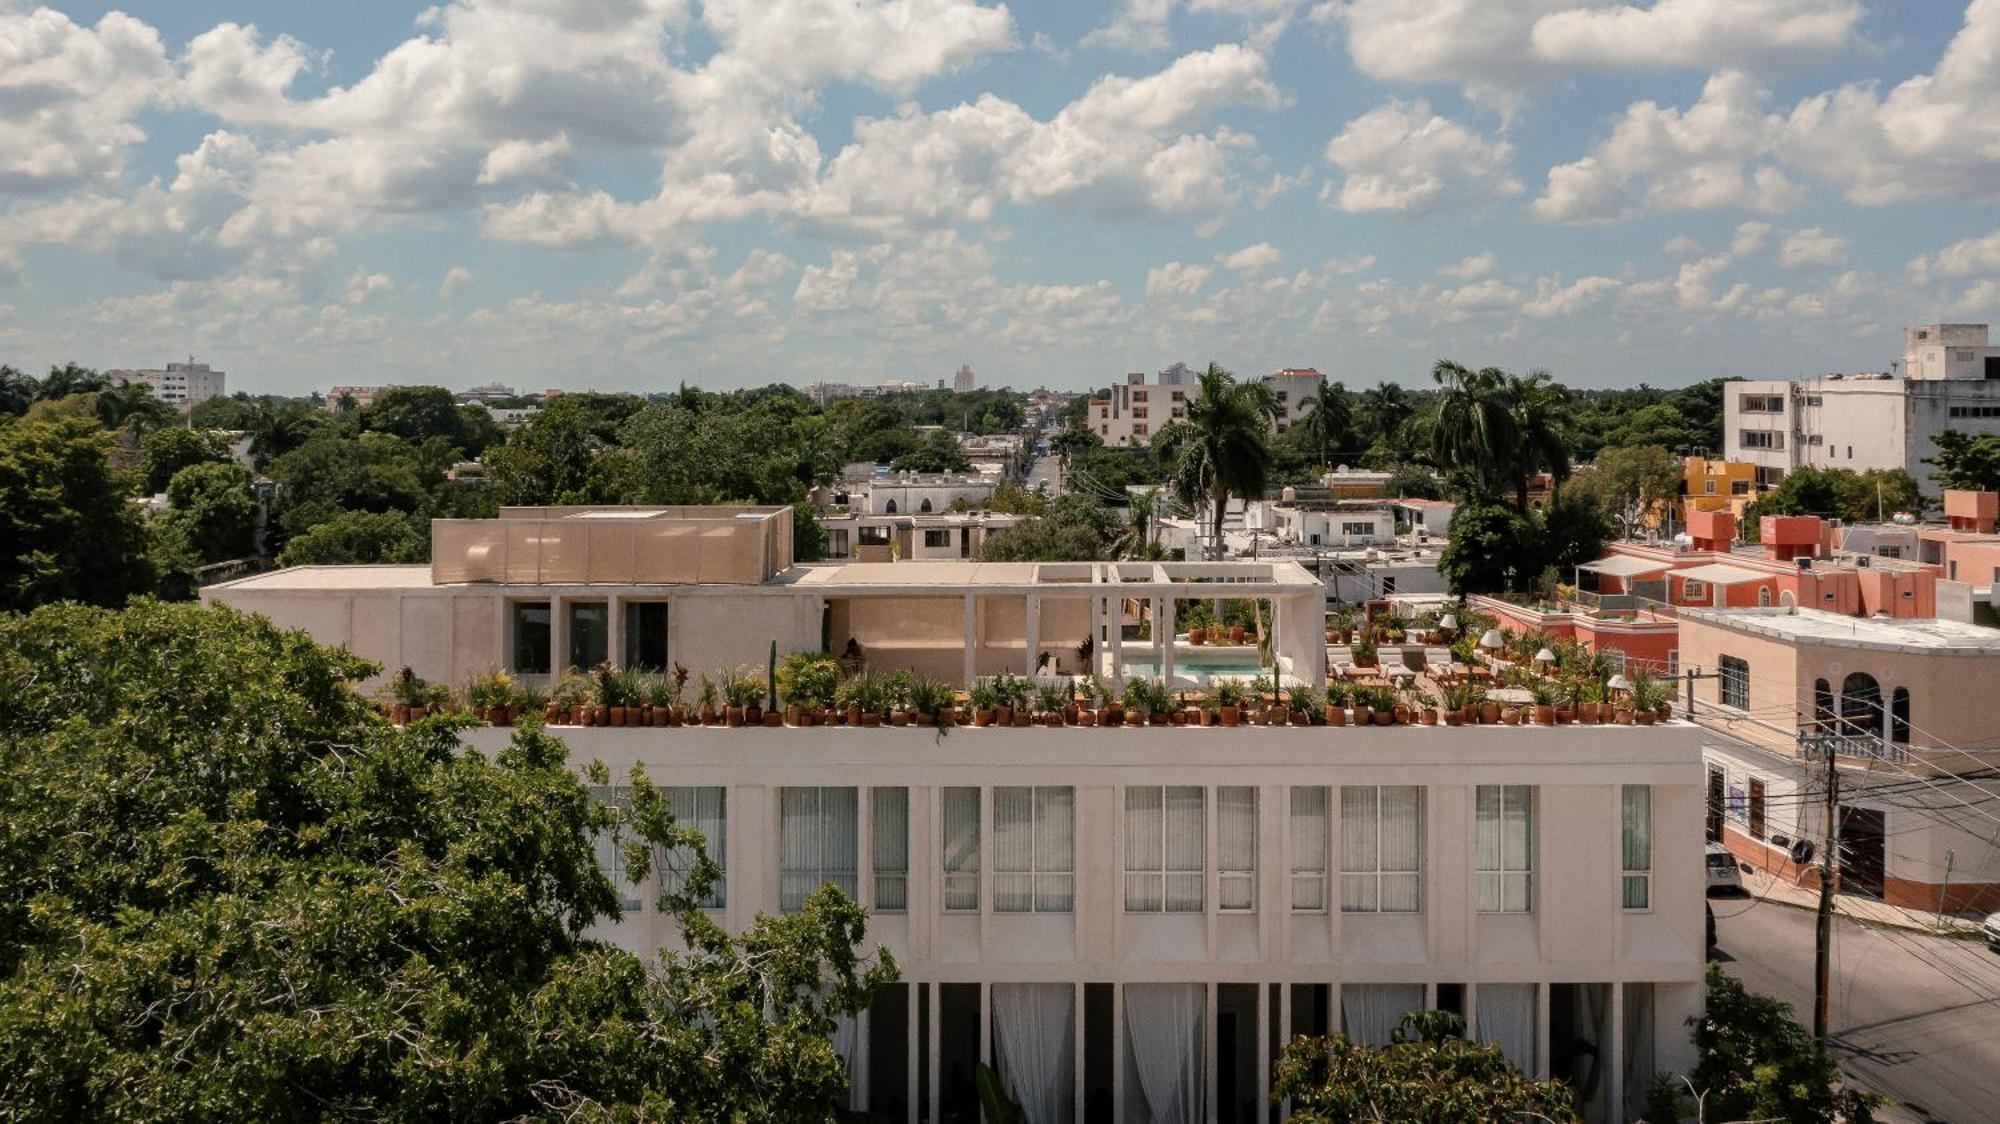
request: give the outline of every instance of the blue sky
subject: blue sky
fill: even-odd
[[[344,381],[625,389],[944,377],[967,361],[992,385],[1081,387],[1184,359],[1251,372],[1310,364],[1351,385],[1424,382],[1435,358],[1547,370],[1580,386],[1886,368],[1906,323],[2000,317],[2000,0],[1130,0],[1108,5],[930,0],[464,0],[445,4],[153,2],[38,6],[0,0],[0,362],[131,367],[192,354],[229,370],[233,388],[295,393]]]

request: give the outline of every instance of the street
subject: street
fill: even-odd
[[[1857,1085],[1900,1101],[1881,1115],[1888,1121],[1948,1121],[1954,1124],[2000,1121],[2000,958],[1981,942],[1938,938],[1908,930],[1870,926],[1842,917],[1836,919],[1831,974],[1830,1026],[1846,1072]],[[1809,1027],[1812,1018],[1814,913],[1752,898],[1712,898],[1723,967],[1753,991],[1789,1002],[1799,1022]]]
[[[1048,494],[1052,497],[1060,492],[1061,483],[1060,476],[1061,459],[1053,455],[1037,458],[1032,465],[1024,483],[1029,490],[1035,490],[1040,482],[1047,482]]]

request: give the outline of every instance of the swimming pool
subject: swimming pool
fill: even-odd
[[[1176,679],[1188,679],[1204,685],[1216,677],[1253,677],[1261,670],[1255,652],[1246,652],[1240,655],[1184,654],[1177,652],[1172,666]],[[1159,678],[1160,664],[1157,656],[1149,654],[1136,657],[1127,656],[1121,661],[1125,677]]]

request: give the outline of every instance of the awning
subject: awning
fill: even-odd
[[[1671,563],[1651,562],[1627,555],[1612,555],[1597,560],[1579,565],[1578,569],[1616,578],[1624,579],[1671,569]]]
[[[1711,563],[1674,571],[1674,575],[1685,580],[1695,580],[1718,586],[1727,586],[1766,579],[1772,575],[1719,563]]]

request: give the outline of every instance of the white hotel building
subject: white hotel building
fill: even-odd
[[[847,729],[558,728],[578,761],[602,760],[615,777],[640,764],[706,836],[725,873],[711,908],[732,929],[791,907],[829,880],[871,909],[869,939],[893,953],[902,975],[837,1041],[853,1074],[853,1105],[900,1121],[976,1120],[975,1066],[992,1064],[1034,1121],[1263,1121],[1274,1058],[1292,1034],[1338,1031],[1380,1042],[1403,1011],[1429,1005],[1454,1010],[1530,1072],[1574,1080],[1591,1120],[1632,1119],[1653,1075],[1692,1067],[1684,1020],[1702,1010],[1702,730],[1671,722],[1653,727],[1387,727]],[[1289,680],[1322,680],[1321,587],[1294,563],[791,566],[788,508],[766,509],[516,509],[497,520],[437,523],[432,566],[289,569],[207,589],[204,598],[253,610],[379,661],[453,683],[498,664],[531,677],[606,653],[708,669],[764,659],[774,637],[782,651],[861,644],[875,670],[905,666],[954,679],[1012,669],[1043,653],[1076,667],[1086,637],[1098,670],[1175,675],[1200,655],[1170,641],[1175,601],[1223,592],[1268,600],[1275,625],[1270,647]],[[601,935],[641,953],[673,943],[675,930],[645,887],[627,886],[627,913]],[[1156,636],[1128,642],[1112,626],[1135,601],[1151,604]],[[467,741],[490,750],[509,732],[479,728]]]

